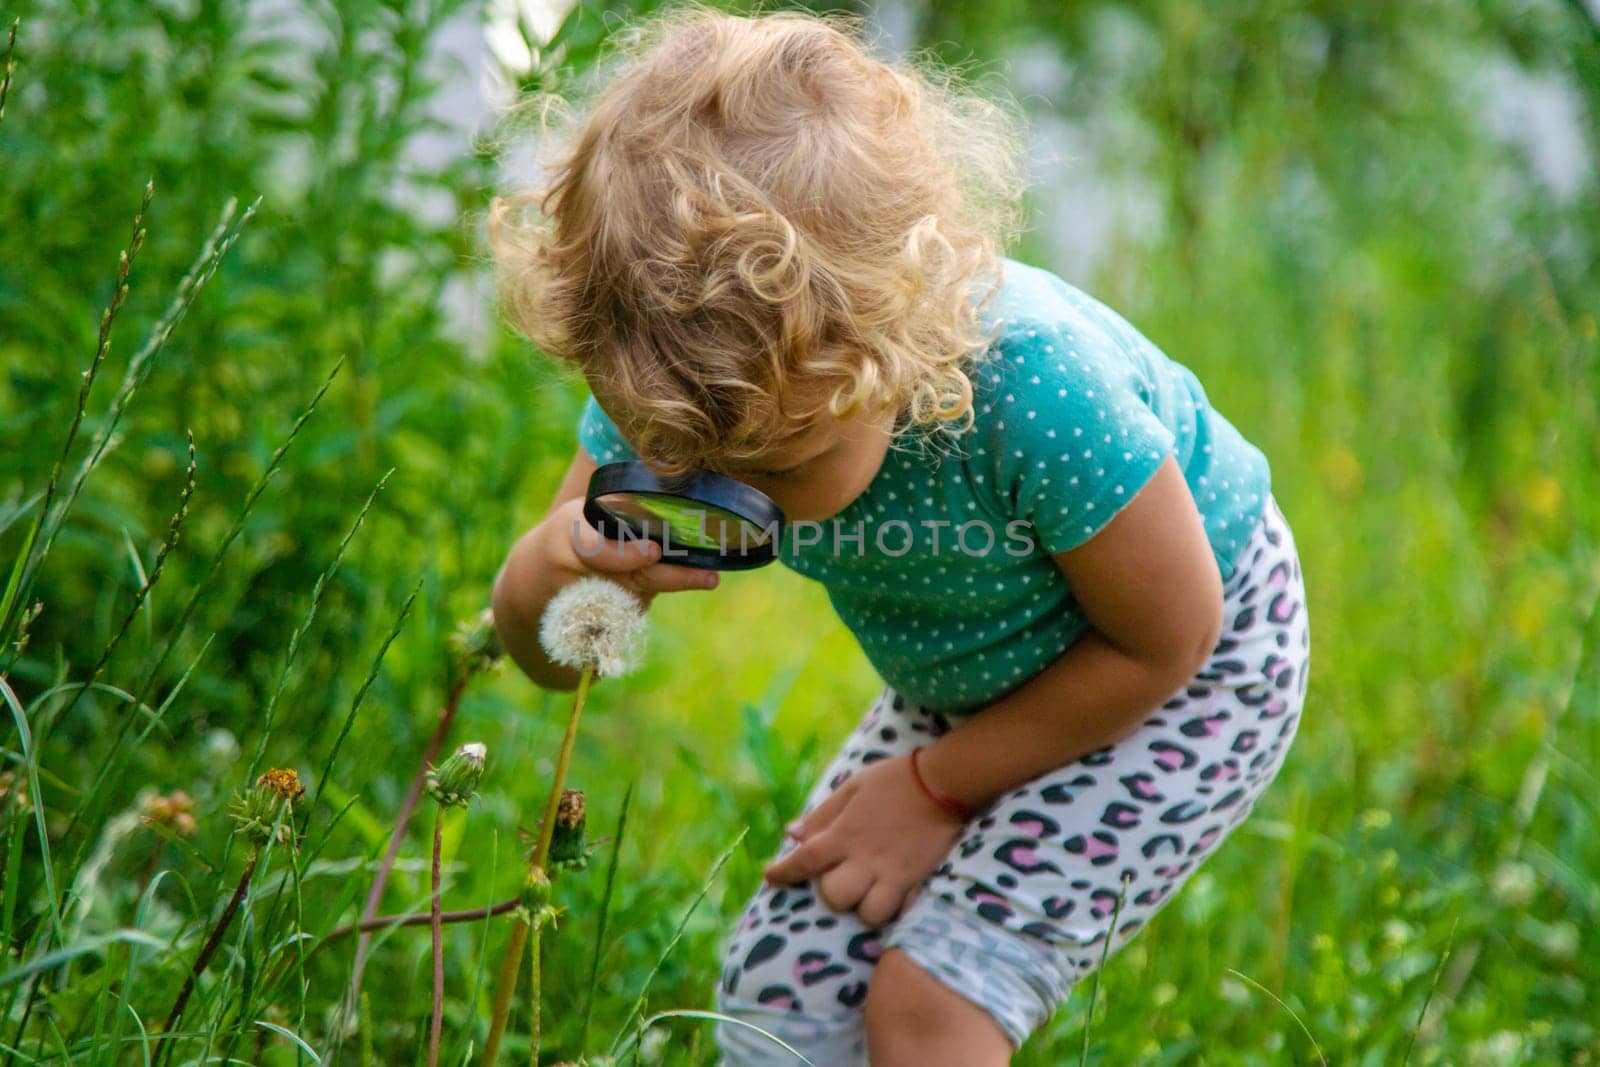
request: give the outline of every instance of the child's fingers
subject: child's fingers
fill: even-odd
[[[856,863],[843,863],[834,867],[821,876],[816,883],[817,895],[831,911],[842,913],[855,909],[873,887],[873,876],[863,865]]]
[[[844,858],[845,852],[841,842],[832,834],[822,833],[804,842],[768,866],[764,873],[767,881],[774,884],[789,885],[807,880],[832,867]]]
[[[894,919],[907,901],[904,893],[903,886],[891,880],[879,878],[865,894],[856,910],[859,918],[868,926],[881,926]]]
[[[826,828],[843,809],[852,791],[848,782],[836,789],[819,804],[809,812],[788,824],[785,829],[792,837],[802,841]]]
[[[605,573],[633,571],[653,565],[662,558],[662,547],[656,542],[639,539],[616,540],[605,537],[592,527],[575,523],[572,532],[572,547],[579,561],[590,570]]]
[[[631,577],[643,592],[654,593],[678,591],[711,589],[717,587],[719,577],[717,572],[675,564],[659,563],[632,572]]]

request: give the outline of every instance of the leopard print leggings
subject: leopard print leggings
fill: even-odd
[[[862,1010],[875,963],[886,948],[898,947],[920,966],[990,1013],[1017,1046],[1047,1021],[1075,983],[1099,965],[1108,935],[1118,949],[1153,917],[1247,814],[1276,775],[1296,732],[1309,674],[1309,633],[1303,582],[1291,532],[1271,498],[1225,587],[1224,628],[1215,652],[1197,675],[1126,738],[1019,787],[982,811],[906,911],[884,928],[868,928],[852,913],[832,914],[809,885],[759,888],[727,942],[717,1010],[735,1020],[716,1027],[725,1064],[795,1064],[795,1059],[757,1030],[776,1036],[820,1067],[844,1067],[866,1063]],[[811,792],[808,811],[859,768],[878,759],[903,754],[950,729],[950,720],[885,688]]]

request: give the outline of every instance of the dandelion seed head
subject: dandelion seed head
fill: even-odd
[[[550,600],[541,623],[540,636],[543,647],[553,662],[575,669],[593,668],[600,677],[619,676],[633,669],[642,650],[645,618],[642,605],[634,594],[609,579],[593,575],[574,582]]]

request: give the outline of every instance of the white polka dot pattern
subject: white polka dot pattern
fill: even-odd
[[[868,488],[806,544],[786,531],[782,559],[795,570],[824,584],[835,608],[886,682],[917,704],[954,712],[976,709],[1029,679],[1068,647],[1088,624],[1049,554],[1072,549],[1097,534],[1146,484],[1169,454],[1175,457],[1195,498],[1224,580],[1263,508],[1271,482],[1267,459],[1210,405],[1199,381],[1110,309],[1049,272],[1006,258],[1004,285],[985,317],[1000,326],[997,339],[973,371],[975,423],[962,435],[946,430],[901,435]],[[591,396],[579,420],[578,439],[599,463],[636,457]]]

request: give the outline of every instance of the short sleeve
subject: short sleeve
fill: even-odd
[[[622,437],[614,424],[591,394],[587,398],[580,415],[577,433],[579,443],[597,463],[602,464],[624,460],[637,459],[637,455]]]
[[[1144,379],[1144,364],[1097,323],[1077,318],[1060,324],[1023,324],[998,345],[994,365],[983,372],[986,389],[980,407],[983,429],[979,445],[987,451],[995,489],[1011,517],[1030,522],[1041,550],[1053,554],[1077,547],[1097,534],[1153,477],[1168,455],[1174,454],[1177,439],[1148,403],[1153,389]]]

